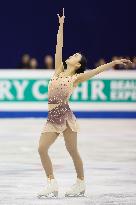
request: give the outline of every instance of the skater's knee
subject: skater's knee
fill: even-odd
[[[66,146],[67,150],[71,156],[74,156],[78,154],[78,151],[76,147]]]
[[[48,147],[46,146],[40,145],[39,144],[38,151],[40,155],[44,154],[48,152]]]

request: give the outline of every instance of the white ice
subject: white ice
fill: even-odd
[[[70,205],[82,204],[85,205],[135,205],[136,203],[136,120],[118,119],[78,119],[81,131],[78,135],[78,148],[84,164],[86,187],[86,197],[80,198],[65,198],[64,195],[65,190],[74,183],[75,183],[76,175],[73,163],[65,147],[63,137],[58,137],[54,144],[50,147],[49,151],[52,161],[55,175],[59,185],[59,199],[38,199],[36,194],[46,186],[46,178],[37,149],[41,130],[46,119],[42,118],[29,118],[23,119],[19,119],[0,119],[0,205]]]

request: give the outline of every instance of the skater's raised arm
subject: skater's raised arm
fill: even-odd
[[[124,59],[120,59],[122,60],[115,60],[111,62],[100,66],[92,70],[87,71],[83,73],[78,74],[76,81],[75,79],[75,84],[77,84],[85,81],[88,80],[94,76],[110,68],[111,68],[117,64],[121,64],[125,65],[133,62],[129,61],[131,60]]]
[[[59,27],[57,35],[57,43],[56,47],[55,60],[55,74],[57,74],[65,70],[64,69],[64,68],[62,60],[62,56],[63,40],[63,34],[64,18],[65,18],[64,13],[64,7],[63,10],[63,14],[61,18],[59,14],[57,14],[59,19]]]

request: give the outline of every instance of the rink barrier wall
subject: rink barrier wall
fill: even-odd
[[[116,118],[131,119],[136,118],[136,112],[123,112],[125,111],[121,112],[120,111],[116,112],[114,111],[112,112],[102,111],[96,112],[98,111],[92,112],[86,112],[81,111],[77,112],[74,112],[75,116],[78,118],[112,118],[110,119]],[[48,112],[38,112],[40,111],[28,112],[29,111],[25,112],[24,111],[22,112],[14,112],[10,111],[12,112],[0,112],[0,118],[34,118],[32,117],[37,118],[47,118]]]
[[[74,91],[69,100],[70,106],[73,111],[78,118],[136,118],[136,71],[116,71],[108,70],[79,85]],[[49,81],[53,74],[54,74],[52,70],[49,71],[45,70],[29,70],[25,69],[21,70],[17,69],[0,69],[0,118],[12,117],[10,118],[19,117],[47,117],[48,113],[48,85]]]

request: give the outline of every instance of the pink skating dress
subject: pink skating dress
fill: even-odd
[[[62,135],[63,135],[63,131],[67,128],[67,125],[66,120],[73,132],[78,132],[80,131],[80,127],[74,114],[70,108],[68,102],[69,99],[72,93],[75,88],[73,85],[73,84],[76,79],[78,74],[76,74],[72,76],[64,76],[64,72],[62,72],[58,74],[53,76],[49,82],[48,87],[48,108],[51,106],[49,105],[54,106],[54,107],[50,109],[48,109],[48,114],[46,123],[44,125],[41,133],[48,132],[56,132],[61,134]],[[57,104],[58,105],[53,105],[53,104]]]

